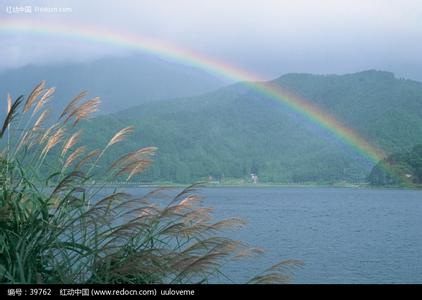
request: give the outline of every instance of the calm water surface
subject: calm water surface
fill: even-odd
[[[305,264],[303,268],[295,272],[293,283],[422,283],[422,191],[402,190],[375,190],[336,188],[208,188],[200,191],[206,198],[203,204],[214,208],[214,218],[219,219],[233,217],[239,217],[247,221],[247,226],[239,230],[227,233],[230,237],[244,241],[253,246],[267,250],[263,256],[238,262],[224,267],[224,272],[233,282],[242,283],[276,262],[286,259],[302,259]],[[221,278],[219,282],[230,283],[229,279]],[[137,189],[138,194],[144,189]]]

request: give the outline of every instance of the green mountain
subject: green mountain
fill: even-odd
[[[159,147],[155,163],[139,180],[152,181],[190,182],[211,177],[217,180],[233,178],[248,180],[251,173],[257,173],[261,182],[364,182],[374,163],[367,160],[353,148],[344,144],[331,134],[282,104],[274,101],[252,89],[242,82],[200,96],[147,103],[114,114],[98,117],[89,121],[86,128],[91,139],[85,142],[93,144],[104,144],[118,129],[134,124],[137,130],[125,144],[126,150],[152,145]],[[409,149],[418,143],[422,143],[422,83],[396,78],[392,73],[376,71],[366,71],[347,75],[326,75],[292,74],[285,75],[271,82],[291,91],[323,109],[388,154]],[[111,161],[117,152],[105,159]]]
[[[74,63],[37,66],[27,66],[11,70],[6,70],[0,73],[0,99],[5,99],[7,91],[11,93],[14,98],[21,94],[28,94],[33,86],[37,85],[41,79],[46,80],[47,84],[56,88],[53,104],[57,107],[61,107],[82,90],[88,91],[89,95],[101,97],[102,101],[100,113],[110,113],[119,111],[145,102],[176,97],[190,96],[204,93],[223,86],[227,83],[199,69],[176,63],[162,60],[153,56],[140,55],[123,57],[107,57],[88,63]],[[22,86],[28,89],[22,91]]]
[[[409,151],[395,153],[390,155],[376,165],[372,170],[368,178],[369,182],[373,185],[383,186],[388,185],[422,185],[422,146],[421,144],[414,147]]]

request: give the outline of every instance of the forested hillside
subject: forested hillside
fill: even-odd
[[[145,104],[115,114],[99,117],[88,122],[86,129],[92,138],[88,142],[93,145],[103,143],[119,129],[132,124],[136,129],[126,146],[131,149],[144,145],[153,145],[158,147],[155,164],[138,180],[153,181],[189,182],[202,179],[225,180],[232,178],[249,180],[251,173],[257,173],[261,182],[325,182],[364,182],[374,165],[351,147],[344,144],[327,131],[280,103],[266,97],[244,84],[239,83],[201,96],[168,100]],[[422,141],[422,83],[396,78],[390,72],[367,71],[348,75],[327,75],[289,74],[272,81],[327,111],[348,127],[352,128],[363,137],[389,154],[399,151],[407,151]]]
[[[372,185],[379,185],[383,186],[388,185],[422,185],[422,145],[417,145],[410,151],[395,153],[390,155],[372,169],[368,179]]]

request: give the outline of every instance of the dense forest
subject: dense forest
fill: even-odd
[[[264,96],[244,83],[239,83],[199,96],[164,100],[147,103],[113,114],[100,116],[85,123],[85,128],[90,138],[84,142],[92,146],[103,145],[118,129],[134,124],[135,131],[121,151],[136,149],[140,146],[158,146],[155,162],[143,175],[134,180],[144,182],[170,182],[185,183],[201,180],[229,182],[233,180],[249,182],[251,173],[257,174],[260,182],[289,183],[326,183],[349,182],[358,183],[365,182],[374,165],[351,147],[336,139],[333,135],[282,104]],[[289,74],[272,81],[327,111],[387,154],[410,150],[415,144],[422,143],[422,83],[397,78],[390,72],[366,71],[347,75],[327,75]],[[112,149],[111,154],[103,159],[109,164],[120,151]]]
[[[369,182],[373,185],[422,185],[422,144],[421,144],[414,147],[411,151],[395,153],[390,155],[374,167],[368,178]]]

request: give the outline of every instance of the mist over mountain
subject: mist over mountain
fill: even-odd
[[[364,182],[374,164],[366,159],[355,149],[345,144],[326,131],[284,105],[265,96],[243,83],[238,83],[200,96],[180,98],[147,103],[113,114],[96,118],[90,121],[86,127],[89,136],[97,137],[87,142],[93,144],[104,144],[117,130],[129,125],[134,125],[136,129],[131,138],[125,142],[125,151],[142,146],[154,145],[159,148],[155,162],[140,180],[149,181],[190,182],[211,177],[217,180],[232,178],[248,180],[251,173],[256,173],[263,182]],[[351,128],[371,143],[389,153],[411,149],[414,145],[422,142],[422,83],[396,78],[393,73],[377,71],[366,71],[353,74],[339,75],[288,74],[276,79],[272,82],[304,98],[331,114],[346,126]],[[113,154],[106,159],[112,161]]]
[[[102,101],[99,113],[111,113],[146,102],[161,99],[196,95],[210,91],[226,84],[226,82],[199,69],[174,62],[166,61],[156,57],[147,55],[135,55],[122,57],[107,57],[91,62],[32,66],[28,66],[0,72],[0,97],[4,99],[9,91],[14,98],[22,94],[28,94],[32,88],[41,80],[46,80],[48,86],[56,86],[56,92],[52,101],[53,107],[61,108],[73,97],[83,90],[87,90],[90,96],[100,96]]]

